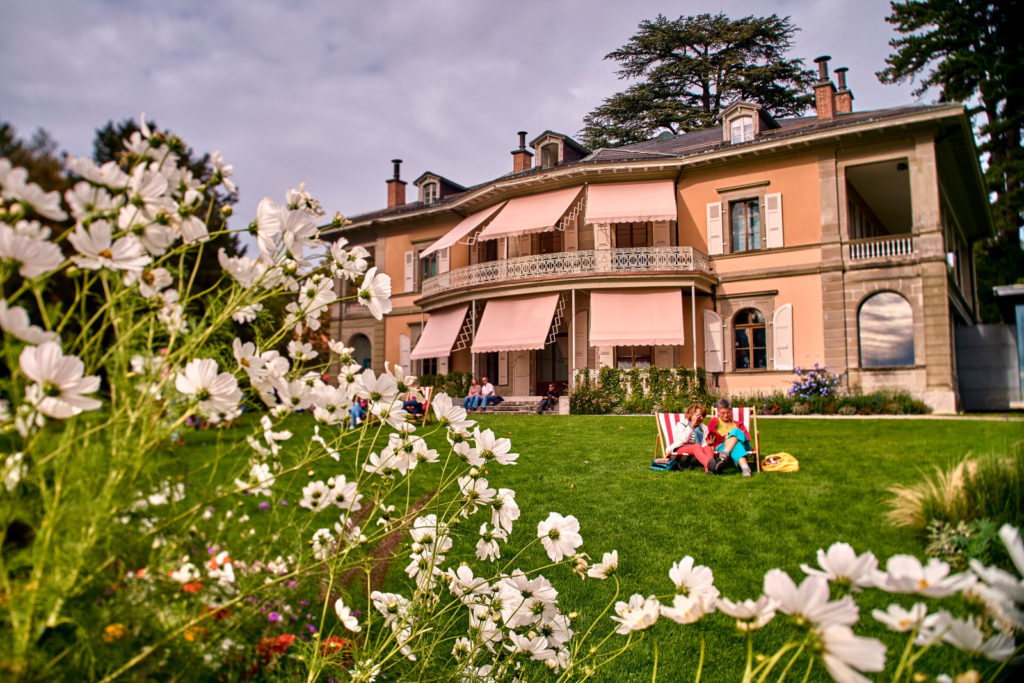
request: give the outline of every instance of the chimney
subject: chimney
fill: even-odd
[[[846,73],[849,69],[845,67],[835,69],[838,79],[838,90],[835,97],[835,114],[852,113],[852,102],[853,98],[852,91],[847,87],[846,80]]]
[[[393,208],[405,204],[405,198],[406,182],[400,179],[400,169],[401,159],[393,159],[392,162],[394,166],[394,177],[387,180],[387,208]]]
[[[828,75],[828,61],[832,58],[826,55],[817,58],[813,61],[818,64],[819,70],[819,80],[814,84],[815,106],[818,119],[831,119],[834,117],[836,108],[835,97],[836,90]]]
[[[521,171],[532,169],[532,161],[533,153],[526,149],[526,131],[519,131],[519,148],[511,152],[513,159],[513,172],[517,173]]]

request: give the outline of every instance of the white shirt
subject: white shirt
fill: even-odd
[[[492,383],[488,382],[481,386],[481,395],[486,396],[494,395],[495,393],[494,387]]]
[[[703,437],[700,425],[695,429],[691,427],[689,422],[684,417],[681,420],[673,425],[672,436],[673,440],[671,445],[668,446],[667,451],[671,452],[682,446],[692,443],[702,443]]]

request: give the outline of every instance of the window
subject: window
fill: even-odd
[[[614,224],[615,243],[615,248],[646,247],[651,245],[650,235],[651,229],[650,223],[644,222],[633,222],[631,223],[618,223]]]
[[[480,242],[477,242],[479,250],[479,262],[489,262],[498,260],[498,239],[491,239]]]
[[[617,346],[615,349],[615,355],[616,367],[619,369],[643,368],[650,367],[652,362],[652,346]]]
[[[418,375],[436,375],[438,371],[438,358],[424,358],[419,361],[420,367]]]
[[[731,252],[740,252],[760,249],[762,245],[760,199],[749,199],[730,203]]]
[[[881,292],[866,299],[860,309],[858,316],[858,326],[860,345],[860,363],[862,368],[911,366],[914,364],[913,312],[909,302],[899,294],[892,292]]]
[[[546,254],[562,252],[562,233],[558,231],[547,231],[549,232],[535,233],[532,237],[532,244],[531,246],[533,254]]]
[[[438,253],[435,252],[424,258],[419,259],[421,264],[420,271],[420,285],[428,278],[435,277],[438,273]]]
[[[730,142],[734,144],[753,140],[754,136],[753,131],[753,117],[749,116],[742,116],[733,119],[730,123]]]
[[[757,310],[752,308],[740,311],[734,318],[734,352],[735,370],[767,369],[767,333],[765,317]]]
[[[422,185],[422,202],[428,204],[434,203],[438,198],[438,183],[434,182],[430,182]]]
[[[372,347],[369,338],[365,335],[360,333],[353,336],[349,341],[349,346],[353,349],[352,356],[356,364],[364,368],[371,368]]]
[[[555,167],[558,163],[559,149],[559,145],[556,141],[542,146],[541,151],[541,168],[547,169]]]

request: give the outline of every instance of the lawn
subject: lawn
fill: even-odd
[[[799,473],[763,473],[746,480],[736,472],[715,478],[700,471],[656,472],[647,469],[654,452],[655,425],[652,417],[484,415],[479,424],[509,438],[520,457],[515,467],[488,467],[490,486],[514,488],[522,513],[508,547],[521,547],[535,536],[537,524],[553,510],[580,519],[584,551],[596,560],[612,548],[619,551],[623,599],[634,593],[667,597],[674,591],[667,573],[672,564],[688,554],[714,571],[716,586],[732,600],[758,597],[765,571],[778,566],[800,581],[800,563],[816,564],[815,551],[838,541],[849,542],[859,553],[871,549],[883,563],[891,554],[908,553],[923,557],[924,540],[907,531],[892,528],[885,519],[888,486],[916,481],[932,465],[945,465],[970,452],[1001,452],[1024,437],[1024,422],[914,419],[899,420],[761,419],[759,426],[763,453],[786,451],[800,459]],[[719,613],[694,626],[680,626],[663,619],[643,634],[641,641],[602,671],[597,680],[622,681],[651,680],[657,640],[658,680],[692,680],[702,631],[708,642],[703,681],[736,680],[746,652],[729,619]],[[577,613],[572,624],[577,631],[585,630],[615,596],[615,582],[579,579],[563,566],[543,572],[559,590],[562,611]],[[895,643],[869,614],[895,600],[908,607],[915,601],[874,592],[857,599],[862,611],[856,632]],[[955,657],[945,648],[922,659],[923,669],[935,673],[963,668],[970,660]],[[235,431],[189,433],[190,459],[206,457],[215,438],[231,440]],[[773,653],[783,642],[782,627],[773,623],[757,634],[755,651]],[[467,529],[448,558],[450,567],[460,562],[459,552],[471,555],[476,529]],[[404,590],[404,562],[399,559],[384,581],[385,590]],[[417,476],[418,485],[394,493],[415,501],[428,492],[432,476]],[[517,562],[517,566],[542,566],[549,562],[536,544]],[[292,498],[308,478],[299,471],[288,485]],[[602,639],[614,624],[606,619],[594,635]],[[899,653],[889,653],[889,674],[894,670]],[[819,667],[809,680],[827,680]],[[444,439],[437,433],[429,439],[440,446]],[[337,464],[338,473],[347,470],[344,462]],[[311,432],[309,418],[299,418]]]

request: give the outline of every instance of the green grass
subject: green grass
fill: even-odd
[[[537,523],[553,511],[579,518],[586,552],[595,560],[614,548],[619,551],[623,600],[634,594],[669,596],[674,589],[667,575],[672,563],[690,555],[714,571],[717,587],[730,599],[758,597],[764,572],[778,566],[800,581],[800,563],[816,564],[815,551],[838,541],[849,542],[859,553],[871,549],[883,564],[890,555],[908,553],[923,557],[924,540],[910,531],[893,528],[885,519],[889,486],[916,481],[934,465],[947,465],[969,452],[1001,452],[1024,437],[1020,422],[948,420],[892,420],[762,419],[759,424],[763,455],[785,450],[800,459],[799,473],[764,473],[745,480],[736,472],[715,478],[700,471],[656,472],[647,469],[654,452],[655,424],[652,417],[562,416],[486,416],[480,416],[479,424],[509,438],[520,457],[516,467],[488,467],[490,486],[514,488],[523,513],[507,548],[523,546],[535,536]],[[658,640],[659,681],[692,680],[702,629],[708,644],[703,681],[736,680],[743,666],[744,646],[726,616],[717,614],[695,626],[678,626],[663,619],[596,679],[614,681],[650,680],[655,655],[652,636]],[[615,582],[584,581],[562,567],[543,572],[559,588],[562,611],[577,613],[573,627],[584,631],[614,596]],[[869,613],[894,601],[909,606],[915,600],[869,592],[858,599],[862,617],[855,629],[861,635],[880,637],[893,647],[895,643]],[[963,670],[971,661],[943,648],[924,657],[919,668],[934,673]],[[756,651],[772,654],[789,632],[774,622],[757,635]],[[190,457],[204,457],[215,436],[208,431],[189,434]],[[459,562],[459,550],[471,555],[478,518],[447,559],[451,566]],[[533,546],[515,566],[541,566],[548,563],[540,546]],[[390,570],[385,588],[399,590],[405,578],[401,559]],[[394,493],[416,499],[430,489],[430,476],[417,476],[415,489]],[[298,472],[286,486],[293,501],[308,477]],[[595,633],[602,638],[614,624],[608,620]],[[889,652],[890,675],[895,667],[899,652]],[[810,680],[827,680],[820,667]],[[317,472],[318,479],[335,473]]]

